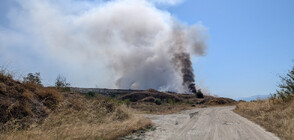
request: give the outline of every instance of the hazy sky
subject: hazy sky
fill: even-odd
[[[294,29],[294,1],[290,0],[191,0],[187,0],[183,1],[177,0],[152,0],[159,9],[166,10],[180,21],[190,25],[201,22],[208,30],[209,37],[208,44],[208,49],[205,56],[199,57],[193,57],[193,65],[197,83],[214,94],[231,98],[273,93],[277,87],[279,80],[278,74],[283,75],[293,66],[294,53],[294,41],[293,37]],[[37,52],[30,50],[30,47],[11,47],[11,44],[3,43],[5,39],[18,45],[30,41],[18,36],[17,33],[22,31],[15,28],[9,34],[16,38],[5,38],[6,30],[15,27],[19,27],[22,23],[12,26],[10,21],[12,12],[11,7],[17,8],[19,6],[10,0],[1,0],[0,5],[0,36],[0,46],[0,56],[0,65],[3,65],[20,74],[31,72],[40,72],[46,85],[52,85],[57,75],[62,73],[74,86],[85,86],[89,82],[86,77],[93,77],[88,73],[93,73],[103,69],[99,67],[90,67],[86,70],[71,64],[56,63],[54,59],[47,59],[48,57],[43,55],[45,50],[41,50]],[[97,85],[108,87],[102,83],[110,79],[101,79],[97,78]],[[86,72],[82,75],[73,77],[71,74],[79,73],[82,69]],[[71,69],[72,73],[67,73],[67,69]],[[95,87],[94,84],[87,87]],[[78,80],[82,82],[74,82]]]

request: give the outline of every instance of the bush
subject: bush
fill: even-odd
[[[161,105],[162,103],[161,99],[156,99],[155,102],[156,105]]]
[[[91,97],[95,97],[99,94],[98,93],[92,92],[91,91],[87,93],[86,96]]]
[[[126,104],[127,106],[130,105],[130,99],[127,99],[123,100],[118,101],[123,104]]]
[[[174,105],[175,103],[175,101],[174,100],[169,98],[168,101],[169,104]]]

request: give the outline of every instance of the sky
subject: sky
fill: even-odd
[[[169,13],[178,20],[189,26],[199,23],[203,25],[208,31],[207,50],[204,56],[193,56],[192,59],[195,76],[196,84],[213,94],[220,96],[233,98],[274,93],[280,80],[278,75],[284,75],[293,66],[294,38],[293,40],[294,26],[294,1],[290,0],[186,0],[182,1],[178,0],[153,0],[154,4],[158,8]],[[103,69],[99,67],[89,67],[82,76],[71,76],[76,73],[67,74],[69,68],[78,73],[84,67],[75,67],[74,64],[55,63],[55,60],[44,57],[42,52],[47,50],[40,50],[42,55],[38,55],[29,47],[25,48],[13,47],[6,43],[0,43],[0,51],[10,53],[6,55],[0,52],[0,65],[7,67],[20,75],[30,72],[40,72],[45,85],[52,85],[57,75],[60,74],[64,75],[73,86],[85,86],[89,82],[86,77],[93,77],[89,74]],[[13,16],[10,7],[17,7],[18,5],[8,0],[2,0],[0,6],[0,31],[4,32],[12,27],[10,20]],[[8,43],[12,42],[21,44],[30,41],[16,35],[12,35],[16,38],[9,38]],[[0,40],[6,39],[4,34],[0,35]],[[108,87],[101,82],[96,85]],[[16,28],[14,32],[24,32]],[[75,82],[84,78],[83,82]],[[97,86],[93,84],[88,87],[94,87]],[[14,58],[13,55],[18,55],[18,58]],[[19,23],[15,26],[19,26],[23,23]],[[67,70],[62,68],[67,66]],[[12,31],[7,33],[14,34]],[[10,47],[8,52],[7,46]],[[104,81],[110,80],[106,78]],[[96,80],[102,80],[98,78]]]
[[[294,38],[293,40],[294,26],[294,1],[290,0],[284,0],[280,1],[272,0],[187,0],[179,5],[168,9],[173,15],[189,24],[201,21],[208,29],[210,36],[207,55],[203,57],[193,59],[195,72],[199,83],[208,88],[211,93],[227,97],[243,97],[255,95],[264,95],[274,93],[280,80],[278,75],[284,75],[293,66]]]

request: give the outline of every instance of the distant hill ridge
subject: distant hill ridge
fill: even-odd
[[[270,95],[253,95],[255,96],[245,97],[239,97],[234,99],[237,101],[242,100],[247,101],[251,101],[261,99],[261,100],[266,99],[270,97]]]

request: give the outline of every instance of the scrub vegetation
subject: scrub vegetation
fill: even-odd
[[[282,82],[279,86],[280,90],[277,90],[275,94],[272,94],[271,98],[264,100],[260,100],[249,102],[240,102],[236,107],[235,111],[241,115],[253,121],[262,126],[267,130],[274,133],[282,139],[288,140],[292,140],[294,137],[294,80],[294,66],[290,72],[285,76],[281,78]]]
[[[0,73],[0,139],[72,139],[116,139],[119,137],[124,136],[137,130],[146,128],[151,125],[151,121],[145,118],[135,115],[134,111],[118,101],[107,97],[98,97],[88,98],[77,93],[65,92],[55,87],[43,87],[41,82],[40,73],[30,74],[21,81],[17,81],[12,78],[14,77],[3,70]],[[59,83],[61,81],[59,77]]]

